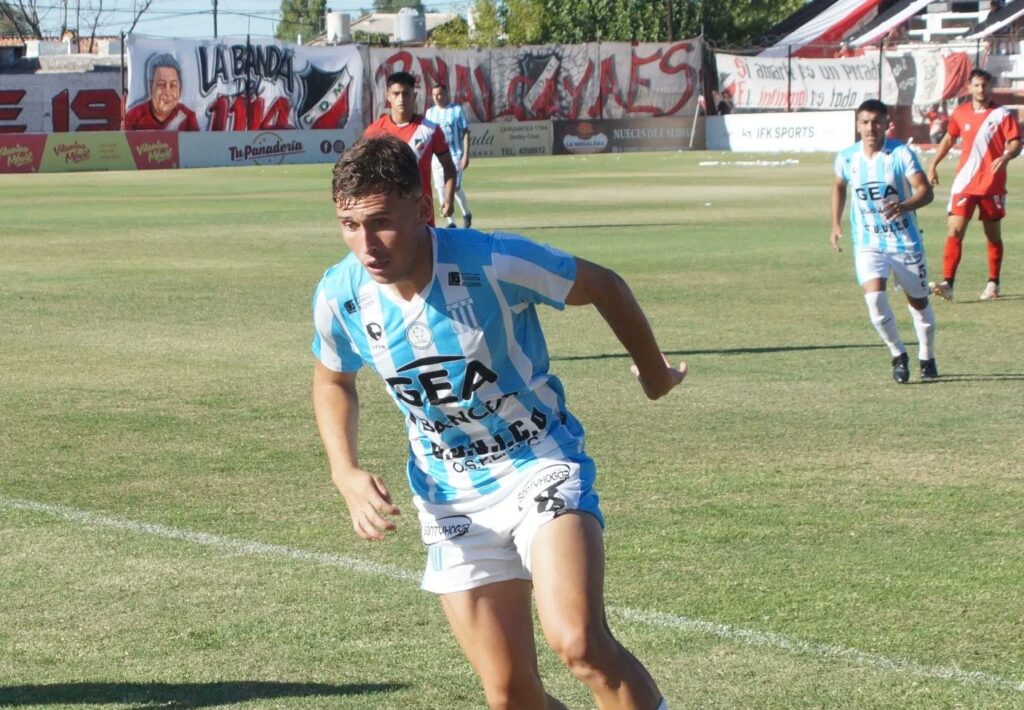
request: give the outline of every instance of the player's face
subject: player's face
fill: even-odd
[[[150,88],[151,101],[154,114],[157,118],[163,120],[175,109],[179,102],[181,89],[178,73],[173,67],[160,67],[155,70]]]
[[[426,193],[417,198],[404,198],[395,194],[372,194],[337,204],[336,211],[345,244],[357,257],[370,276],[378,283],[397,285],[401,291],[419,292],[430,278],[432,271],[432,256],[429,248],[430,238],[426,225],[432,206],[430,194]]]
[[[992,90],[990,82],[984,77],[976,76],[970,80],[968,87],[973,102],[978,105],[986,105],[990,101]]]
[[[389,86],[387,90],[387,97],[391,107],[391,118],[397,123],[405,123],[410,120],[414,112],[415,93],[413,88],[396,83]]]
[[[885,138],[885,133],[888,123],[888,118],[886,114],[869,111],[860,111],[857,116],[857,132],[866,147],[874,151],[880,150],[884,144]]]
[[[432,94],[432,98],[435,105],[442,108],[447,107],[449,103],[449,96],[447,90],[443,87],[433,87]]]

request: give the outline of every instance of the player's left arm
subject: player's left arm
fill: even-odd
[[[432,142],[433,151],[443,170],[444,201],[441,207],[442,216],[446,218],[451,217],[454,211],[454,198],[457,173],[449,147],[440,128],[436,126]]]
[[[832,224],[830,236],[830,242],[834,250],[838,251],[842,251],[839,241],[842,237],[842,225],[841,227],[842,215],[845,207],[847,192],[847,182],[845,178],[837,175],[834,180],[832,190],[831,202]]]
[[[460,118],[462,130],[462,151],[461,166],[462,172],[466,170],[470,163],[470,128],[464,112],[460,111]]]
[[[566,305],[594,305],[615,335],[632,357],[634,363],[631,369],[638,379],[646,395],[651,399],[658,399],[682,382],[687,373],[687,363],[681,362],[678,368],[672,366],[660,349],[647,318],[626,282],[614,271],[576,257],[576,278],[565,300]]]
[[[911,188],[911,195],[903,201],[893,201],[886,203],[882,213],[884,218],[890,221],[896,220],[905,213],[914,211],[931,203],[934,198],[934,191],[930,181],[918,165],[918,171],[908,174],[907,179]]]
[[[1003,154],[992,161],[992,170],[993,174],[1005,169],[1009,161],[1020,155],[1022,148],[1021,140],[1018,136],[1007,141]]]

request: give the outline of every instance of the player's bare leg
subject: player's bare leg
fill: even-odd
[[[530,710],[565,710],[565,706],[544,692],[538,669],[532,622],[530,582],[525,580],[508,580],[461,592],[441,595],[441,603],[453,632],[467,658],[482,681],[488,705],[493,710],[517,709]]]
[[[532,569],[537,608],[542,628],[548,643],[579,680],[588,686],[601,710],[619,709],[652,710],[659,706],[661,695],[655,682],[642,664],[614,639],[606,622],[604,606],[604,550],[601,526],[594,517],[583,513],[568,513],[543,525],[537,533],[531,547]]]

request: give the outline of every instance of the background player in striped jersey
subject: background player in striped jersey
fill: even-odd
[[[364,137],[374,137],[382,135],[394,135],[406,142],[416,154],[423,184],[427,186],[426,192],[430,198],[429,188],[432,159],[436,159],[441,167],[441,187],[439,191],[442,217],[450,218],[454,210],[453,203],[457,172],[448,144],[441,129],[423,116],[415,113],[415,78],[411,73],[399,71],[389,75],[386,82],[389,111],[368,126],[364,132]],[[434,216],[432,208],[428,223],[434,227]]]
[[[915,155],[905,144],[885,137],[888,118],[885,103],[872,99],[861,103],[856,114],[856,127],[860,140],[837,155],[834,167],[835,176],[832,194],[832,231],[830,240],[834,249],[840,251],[842,213],[846,202],[848,186],[852,188],[853,199],[850,210],[851,232],[857,278],[863,288],[870,319],[892,356],[892,376],[898,384],[909,380],[909,359],[899,334],[886,292],[887,278],[891,272],[905,292],[919,344],[919,360],[921,380],[938,378],[934,355],[935,317],[929,301],[926,262],[915,210],[932,202],[933,192]]]
[[[407,424],[409,453],[407,474],[428,555],[421,586],[437,594],[455,636],[482,681],[491,708],[563,708],[545,692],[538,672],[532,625],[531,587],[545,638],[576,676],[588,686],[600,708],[666,708],[654,681],[641,664],[610,635],[604,608],[603,520],[594,486],[595,464],[586,454],[583,427],[566,408],[562,383],[548,371],[549,359],[535,306],[594,305],[634,360],[633,370],[648,398],[659,399],[683,380],[687,366],[672,367],[660,351],[646,317],[625,282],[612,271],[516,235],[429,229],[430,192],[407,145],[391,136],[357,142],[335,165],[332,191],[344,241],[352,253],[325,273],[314,295],[314,406],[333,481],[345,500],[357,535],[369,540],[383,540],[399,512],[382,477],[362,469],[357,456],[358,404],[356,373],[365,363],[381,376]]]
[[[433,105],[426,111],[426,118],[439,126],[443,131],[448,144],[457,173],[455,184],[454,198],[463,216],[465,229],[472,227],[472,215],[468,206],[468,201],[462,186],[463,175],[470,163],[470,131],[467,117],[461,105],[450,101],[449,89],[443,84],[436,84],[432,90]],[[436,157],[432,162],[433,183],[443,201],[444,178],[443,169]],[[455,223],[450,220],[447,227],[456,227]]]
[[[954,280],[961,258],[963,237],[976,205],[987,241],[989,280],[980,298],[984,300],[999,298],[1000,292],[999,281],[1004,249],[1001,234],[1001,220],[1005,217],[1006,171],[1007,163],[1021,153],[1020,126],[1013,113],[991,102],[993,78],[987,71],[976,69],[970,73],[968,87],[971,100],[957,107],[950,118],[947,133],[940,143],[928,169],[928,176],[932,185],[938,185],[937,165],[943,160],[958,138],[962,140],[960,161],[950,191],[950,199],[947,210],[949,235],[944,248],[943,269],[944,281],[930,284],[935,294],[952,301]]]

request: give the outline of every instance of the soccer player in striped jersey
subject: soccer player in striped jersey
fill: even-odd
[[[904,143],[884,137],[888,120],[886,104],[873,99],[861,103],[856,114],[856,127],[860,140],[838,154],[834,166],[835,175],[831,200],[832,222],[831,245],[840,252],[841,222],[849,186],[852,192],[850,212],[851,234],[857,278],[862,287],[871,322],[890,351],[893,377],[900,385],[909,380],[909,359],[898,331],[886,291],[887,279],[891,273],[905,292],[919,345],[920,376],[923,381],[938,378],[934,355],[935,317],[929,301],[926,261],[915,211],[933,201],[933,192],[914,153]]]
[[[434,105],[427,110],[425,117],[441,128],[448,143],[456,169],[456,177],[454,198],[463,216],[464,227],[468,229],[472,226],[472,215],[469,209],[467,198],[462,186],[463,175],[470,163],[470,129],[465,112],[460,104],[451,102],[447,85],[437,83],[432,90],[432,97]],[[432,173],[435,187],[443,201],[444,179],[443,168],[436,158],[432,162]],[[453,221],[449,221],[448,228],[456,226]]]
[[[943,260],[943,281],[931,284],[934,294],[952,301],[955,276],[961,259],[963,237],[976,205],[987,241],[989,278],[986,287],[979,297],[983,300],[997,299],[1000,294],[1000,275],[1004,249],[1001,234],[1001,222],[1005,215],[1007,164],[1021,153],[1020,129],[1016,116],[1006,108],[995,105],[991,100],[993,77],[985,70],[975,69],[969,74],[968,89],[972,100],[957,107],[950,118],[947,134],[940,143],[928,169],[928,176],[932,185],[939,185],[937,166],[943,160],[958,138],[962,140],[960,161],[951,187],[948,208],[948,231]]]
[[[684,379],[687,366],[672,367],[660,351],[648,321],[625,282],[612,271],[516,235],[429,228],[430,189],[421,181],[413,151],[394,136],[359,141],[339,159],[333,174],[332,192],[344,242],[351,253],[325,273],[313,296],[314,408],[334,483],[345,500],[356,534],[367,540],[383,540],[400,512],[383,478],[362,468],[357,455],[359,405],[355,375],[364,364],[377,373],[406,421],[409,455],[406,471],[428,555],[421,587],[437,594],[455,636],[481,680],[491,708],[564,708],[545,692],[538,672],[532,625],[531,590],[547,641],[604,708],[665,708],[665,703],[648,671],[612,637],[604,619],[602,517],[594,487],[595,464],[586,454],[582,425],[566,408],[562,383],[552,373],[536,306],[594,305],[634,360],[633,370],[648,398],[661,398]]]

